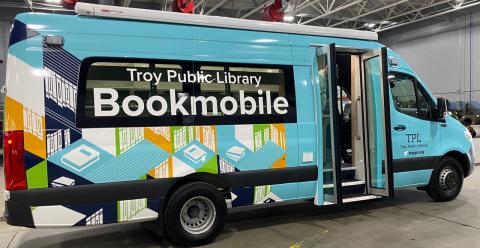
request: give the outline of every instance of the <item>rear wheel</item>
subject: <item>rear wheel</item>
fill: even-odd
[[[450,201],[456,198],[462,189],[464,176],[461,168],[461,164],[455,159],[450,157],[444,157],[440,162],[440,166],[433,171],[432,177],[429,184],[427,188],[427,193],[433,200],[441,202],[446,201]]]
[[[196,246],[206,244],[211,242],[220,234],[223,229],[226,215],[226,205],[225,200],[221,192],[211,185],[203,182],[196,182],[184,185],[175,191],[169,199],[165,213],[165,229],[169,237],[177,244],[187,246]]]

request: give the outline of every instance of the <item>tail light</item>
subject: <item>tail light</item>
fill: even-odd
[[[5,185],[7,190],[16,190],[27,189],[27,185],[25,168],[24,161],[24,138],[23,131],[5,131],[4,134],[4,163],[5,181]]]

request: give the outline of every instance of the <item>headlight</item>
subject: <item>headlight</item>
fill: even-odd
[[[472,136],[469,130],[467,129],[465,129],[464,133],[467,140],[472,141]]]

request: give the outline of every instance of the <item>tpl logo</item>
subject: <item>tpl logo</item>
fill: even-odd
[[[407,139],[408,143],[418,143],[422,142],[421,137],[419,133],[415,134],[406,134]]]

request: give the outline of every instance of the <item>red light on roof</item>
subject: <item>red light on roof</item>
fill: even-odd
[[[193,13],[194,11],[194,0],[175,0],[172,4],[172,11],[174,12],[189,13]]]
[[[278,22],[282,22],[284,17],[284,10],[283,1],[281,0],[275,0],[274,3],[266,7],[265,6],[263,18],[265,21]]]

